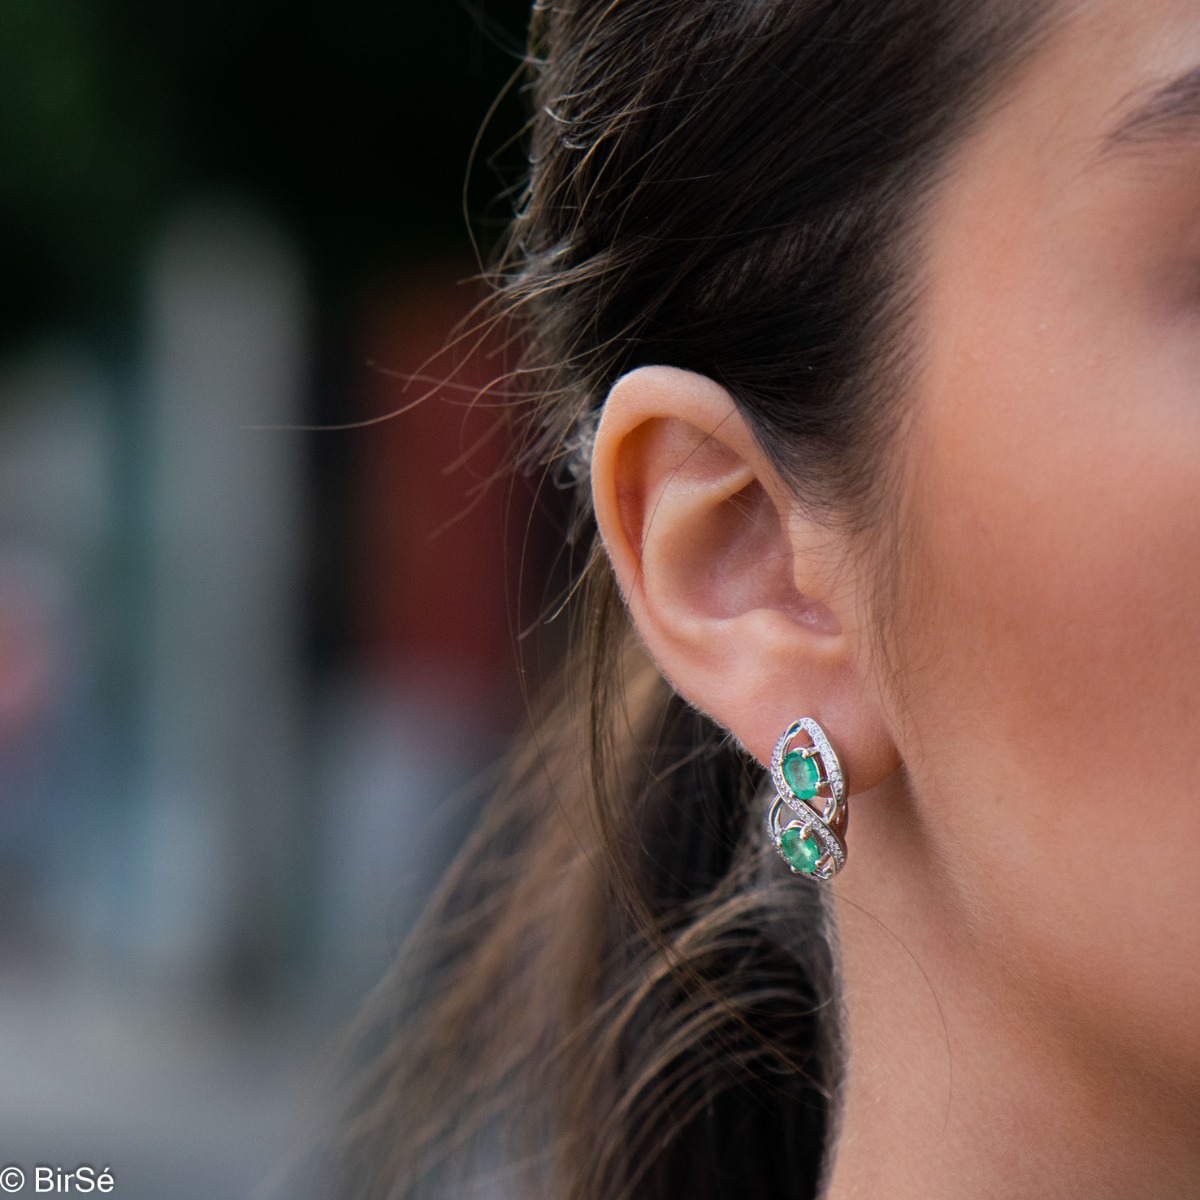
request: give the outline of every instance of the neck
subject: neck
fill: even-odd
[[[1178,1086],[1169,1079],[1169,1051],[1144,1069],[1115,1047],[1081,1037],[1069,998],[1057,1005],[1043,1003],[1006,977],[997,948],[972,940],[970,921],[924,851],[903,794],[870,797],[851,821],[851,863],[833,886],[844,984],[847,1067],[841,1118],[825,1200],[962,1200],[963,1196],[986,1196],[993,1200],[1130,1200],[1175,1200],[1200,1194],[1200,1148],[1195,1133],[1200,1114],[1195,1082]]]

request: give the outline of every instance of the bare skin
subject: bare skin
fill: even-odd
[[[1193,0],[1104,0],[1086,5],[1023,72],[958,153],[931,212],[922,327],[924,358],[901,444],[900,588],[891,612],[875,612],[871,559],[799,511],[723,391],[709,380],[668,368],[643,368],[616,385],[597,439],[592,481],[600,527],[643,640],[670,680],[765,761],[779,732],[796,715],[817,716],[841,752],[852,784],[849,865],[834,884],[849,1014],[850,1073],[828,1200],[1014,1198],[1158,1200],[1200,1196],[1200,422],[1200,111],[1136,125],[1110,146],[1107,138],[1159,86],[1200,65],[1200,4]]]

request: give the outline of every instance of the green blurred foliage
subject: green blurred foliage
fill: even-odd
[[[161,113],[133,101],[142,87],[125,74],[127,56],[114,46],[98,6],[74,1],[46,3],[42,0],[6,0],[0,31],[0,232],[0,336],[11,337],[111,295],[116,275],[128,269],[136,252],[137,235],[154,212],[154,201],[163,194],[165,180],[175,173]]]
[[[173,207],[191,195],[230,192],[256,200],[285,220],[310,264],[317,295],[334,309],[370,280],[423,258],[464,252],[467,240],[461,200],[468,156],[489,105],[518,67],[528,0],[481,0],[470,7],[459,0],[175,0],[4,0],[0,26],[0,299],[0,345],[20,339],[51,323],[108,323],[128,310],[145,244]],[[519,170],[519,152],[498,149],[518,132],[523,114],[515,88],[484,135],[468,198],[473,218],[484,233],[508,214],[502,200],[489,223],[489,203]],[[486,165],[498,152],[504,164],[495,172]]]

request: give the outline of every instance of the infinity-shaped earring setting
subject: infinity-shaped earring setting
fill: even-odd
[[[768,829],[773,843],[793,873],[811,875],[827,881],[846,865],[845,833],[847,821],[846,784],[841,765],[823,729],[814,719],[802,718],[792,723],[777,742],[771,758],[770,775],[776,794],[768,814]],[[796,744],[803,734],[809,744]]]

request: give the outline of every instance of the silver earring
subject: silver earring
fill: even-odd
[[[774,845],[794,873],[810,875],[827,881],[844,867],[846,859],[847,791],[844,772],[824,730],[814,719],[804,717],[790,724],[774,748],[769,769],[776,794],[768,815],[768,830]],[[796,744],[804,734],[808,744]]]

